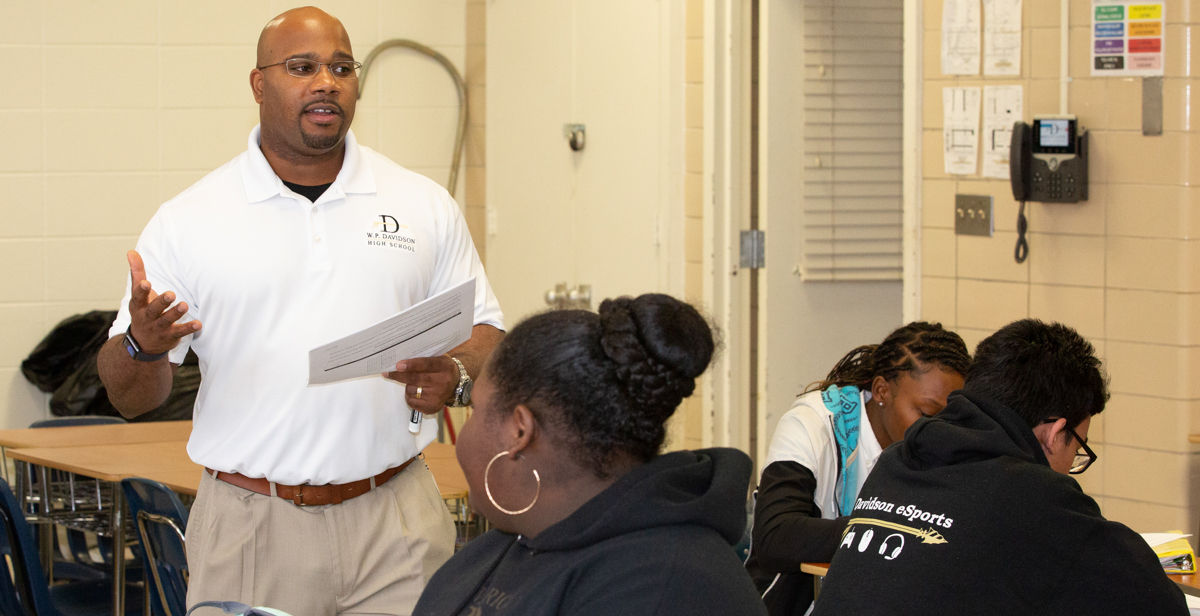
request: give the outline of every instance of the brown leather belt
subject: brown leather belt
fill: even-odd
[[[416,458],[414,457],[400,465],[389,469],[373,477],[343,484],[309,485],[293,485],[275,484],[275,496],[291,501],[298,506],[316,506],[340,503],[364,494],[386,482],[409,466]],[[217,479],[240,488],[268,496],[272,495],[271,482],[264,478],[251,478],[241,474],[215,471],[206,467],[205,471]]]

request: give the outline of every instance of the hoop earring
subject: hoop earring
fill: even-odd
[[[503,513],[512,516],[520,515],[530,510],[536,503],[540,494],[540,477],[538,472],[535,468],[532,472],[537,483],[537,487],[533,501],[528,505],[520,510],[512,511],[505,509],[497,503],[490,491],[488,476],[493,463],[500,458],[510,453],[509,451],[504,451],[495,455],[489,462],[485,469],[484,484],[486,496],[494,507]]]

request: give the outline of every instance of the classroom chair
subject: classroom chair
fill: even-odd
[[[121,482],[130,511],[139,532],[143,569],[151,574],[146,580],[153,580],[152,604],[156,616],[183,616],[186,612],[186,598],[188,575],[186,556],[186,542],[184,533],[188,517],[188,511],[175,493],[162,483],[142,478],[129,478]]]
[[[6,481],[0,480],[0,547],[10,560],[8,569],[12,576],[0,568],[0,609],[6,613],[39,616],[102,616],[112,614],[112,586],[109,580],[64,583],[50,586],[43,572],[33,534],[12,491]],[[126,616],[132,616],[143,611],[143,594],[140,585],[127,584],[125,589],[126,599]]]

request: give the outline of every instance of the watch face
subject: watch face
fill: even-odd
[[[462,403],[465,407],[471,403],[471,395],[473,387],[473,380],[468,380],[463,386],[461,400]]]

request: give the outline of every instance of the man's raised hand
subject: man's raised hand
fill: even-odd
[[[198,320],[182,324],[174,323],[188,311],[186,302],[180,302],[176,307],[171,307],[176,295],[170,291],[159,294],[154,291],[151,284],[147,279],[143,260],[137,251],[131,250],[127,254],[132,286],[129,308],[132,322],[131,329],[134,338],[142,350],[148,354],[159,354],[173,349],[178,345],[181,338],[200,330],[202,326]]]

